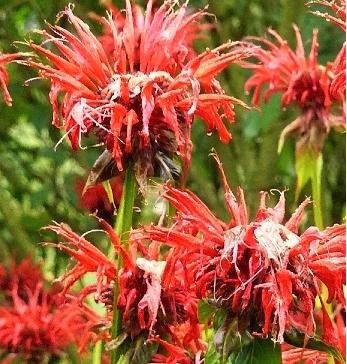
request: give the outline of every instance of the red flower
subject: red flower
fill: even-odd
[[[2,90],[3,94],[3,99],[5,103],[9,106],[13,105],[12,104],[12,99],[7,88],[9,80],[7,72],[5,68],[5,65],[16,59],[18,59],[21,55],[20,53],[17,53],[13,54],[0,54],[0,89]]]
[[[330,90],[331,95],[333,98],[342,102],[345,110],[346,86],[346,42],[344,42],[341,50],[337,56],[334,62],[332,69],[335,75],[331,83]],[[320,16],[324,18],[328,21],[333,23],[337,25],[346,32],[346,4],[345,0],[335,0],[331,1],[319,0],[309,2],[309,5],[320,5],[328,8],[334,12],[335,16],[327,12],[313,11],[312,13],[316,15]]]
[[[224,182],[226,203],[231,216],[230,222],[225,223],[217,219],[202,202],[192,192],[177,190],[169,185],[165,186],[165,198],[173,204],[178,212],[173,228],[143,227],[142,238],[162,242],[176,248],[181,247],[181,253],[190,264],[190,274],[195,278],[197,296],[208,299],[219,307],[223,307],[228,310],[230,319],[238,319],[239,331],[249,330],[253,335],[272,336],[275,341],[282,343],[286,332],[295,329],[308,336],[314,335],[316,326],[313,316],[316,298],[320,296],[319,281],[328,286],[329,294],[328,303],[335,299],[340,302],[344,301],[342,286],[345,282],[345,225],[336,225],[321,232],[315,227],[308,228],[302,235],[298,233],[299,224],[309,199],[304,201],[284,225],[283,221],[285,213],[285,198],[282,192],[278,203],[273,209],[265,206],[266,193],[262,191],[259,209],[253,222],[249,222],[242,188],[238,190],[238,199],[230,190],[222,170]],[[325,312],[323,323],[323,339],[330,344],[337,346],[329,317]]]
[[[330,89],[330,93],[334,99],[339,100],[343,103],[344,111],[345,112],[346,87],[346,44],[345,42],[342,48],[336,58],[333,65],[333,71],[335,74],[335,76],[331,83]]]
[[[184,35],[181,35],[182,41],[187,49],[186,52],[189,53],[188,58],[191,58],[196,55],[192,46],[193,42],[198,38],[204,38],[200,32],[202,30],[207,30],[211,28],[211,24],[204,24],[194,21],[189,21],[185,23],[184,31]],[[112,57],[112,53],[114,52],[114,35],[109,23],[104,17],[99,16],[91,12],[90,17],[98,21],[103,27],[103,35],[97,38],[102,44],[108,56]],[[107,9],[107,11],[111,13],[113,21],[118,33],[122,33],[123,30],[128,20],[126,12],[120,10],[111,3],[105,3],[104,5]],[[142,8],[134,3],[131,6],[133,15],[134,37],[136,39],[140,39],[145,26],[145,17]],[[161,11],[158,2],[152,0],[151,8],[151,12],[156,13],[158,10]]]
[[[84,344],[90,335],[89,330],[95,323],[98,316],[89,309],[78,305],[77,300],[71,297],[64,303],[58,295],[45,289],[43,280],[35,283],[35,287],[30,284],[24,284],[22,276],[12,276],[11,289],[3,292],[6,298],[0,307],[0,349],[5,351],[10,359],[14,357],[19,359],[38,362],[50,356],[60,356],[71,342]],[[25,260],[19,267],[18,272],[21,272],[22,268],[31,260]],[[37,273],[37,267],[32,266],[32,271]],[[25,277],[26,281],[30,281],[31,277]]]
[[[59,280],[63,283],[64,293],[87,272],[95,272],[97,276],[97,283],[85,288],[80,295],[80,299],[91,293],[95,293],[95,300],[104,303],[109,313],[112,313],[113,291],[113,283],[117,282],[120,290],[118,301],[118,306],[121,311],[123,331],[132,339],[136,338],[139,334],[146,333],[149,339],[157,341],[168,350],[171,344],[177,345],[175,350],[188,359],[186,349],[194,353],[202,349],[204,345],[200,338],[200,327],[197,317],[197,299],[188,286],[190,282],[188,268],[183,265],[185,259],[178,259],[180,251],[172,250],[162,260],[158,260],[159,248],[158,244],[154,243],[147,247],[136,241],[126,250],[121,246],[118,237],[110,225],[101,219],[97,219],[105,229],[110,238],[115,251],[121,256],[124,268],[117,270],[116,264],[109,259],[87,240],[71,231],[69,227],[63,224],[58,224],[47,227],[64,238],[65,242],[57,245],[61,249],[65,251],[77,261],[76,265]],[[171,342],[167,342],[157,339],[157,335]]]
[[[254,73],[245,84],[246,91],[254,90],[252,102],[258,106],[261,96],[266,102],[271,95],[278,92],[282,93],[281,103],[284,108],[293,103],[301,109],[301,115],[284,129],[280,137],[279,148],[281,148],[285,137],[290,133],[296,133],[303,137],[302,143],[313,145],[316,150],[321,150],[324,137],[331,127],[344,125],[344,119],[331,113],[332,98],[329,91],[331,84],[331,68],[319,65],[317,57],[318,53],[317,30],[314,30],[312,40],[310,53],[306,58],[301,36],[298,27],[294,25],[297,44],[295,52],[291,50],[286,41],[281,38],[275,31],[270,29],[269,33],[275,38],[277,44],[262,38],[255,38],[268,49],[254,48],[254,57],[260,62],[257,64],[245,63],[246,67],[252,69]],[[262,90],[265,85],[269,85],[266,90]]]
[[[167,171],[168,162],[175,154],[189,163],[191,150],[190,131],[194,116],[199,116],[204,120],[209,131],[216,129],[223,143],[232,139],[222,120],[225,116],[230,122],[234,121],[233,104],[244,105],[240,100],[227,96],[215,77],[230,64],[236,63],[250,55],[249,45],[237,42],[224,44],[213,50],[208,50],[194,57],[190,46],[195,36],[196,22],[206,13],[202,10],[194,14],[187,14],[187,3],[175,10],[176,1],[166,1],[157,11],[152,11],[153,1],[149,0],[145,16],[127,0],[124,19],[117,13],[116,18],[103,18],[103,24],[107,31],[108,42],[99,41],[84,22],[74,15],[70,7],[60,14],[65,15],[76,30],[76,35],[58,26],[51,26],[52,34],[42,31],[46,42],[56,47],[56,53],[49,51],[41,45],[29,44],[32,49],[49,61],[52,65],[45,65],[29,59],[25,63],[39,70],[41,77],[51,81],[50,99],[53,109],[53,124],[58,127],[60,114],[62,119],[62,125],[74,149],[81,147],[81,137],[93,132],[112,154],[118,171],[122,171],[125,164],[132,163],[138,177],[155,174],[158,170]],[[61,113],[59,111],[58,94],[64,94]]]
[[[32,294],[38,285],[42,283],[44,279],[41,272],[39,265],[34,265],[31,258],[24,258],[19,264],[12,262],[11,266],[8,270],[1,266],[0,267],[0,289],[5,296],[11,296],[12,291],[16,286],[18,295],[23,299],[27,298],[27,293],[29,290]]]

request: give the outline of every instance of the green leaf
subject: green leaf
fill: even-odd
[[[207,324],[211,318],[214,313],[216,312],[216,308],[210,304],[205,300],[199,300],[198,307],[198,318],[200,323]]]
[[[281,352],[280,345],[275,343],[269,339],[262,339],[258,338],[253,340],[249,345],[243,346],[239,352],[232,354],[232,358],[231,362],[234,364],[282,364],[282,356]]]
[[[321,205],[321,181],[322,167],[323,161],[322,154],[308,148],[305,150],[301,149],[300,153],[296,153],[296,164],[295,164],[297,176],[297,184],[296,188],[295,197],[296,201],[298,200],[300,193],[307,183],[311,181],[312,190],[312,194],[314,202],[313,207],[314,213],[315,223],[320,229],[324,228],[322,216]]]
[[[204,363],[207,364],[219,364],[218,356],[213,342],[209,340],[209,344],[204,358]]]
[[[316,164],[318,155],[313,153],[311,150],[307,149],[307,150],[300,152],[302,153],[297,153],[295,166],[296,170],[297,178],[296,195],[296,199],[298,199],[298,196],[302,190],[312,177],[313,171],[316,167]]]
[[[230,354],[236,350],[242,345],[241,342],[241,336],[238,330],[238,321],[239,320],[235,319],[229,325],[225,334],[224,343],[223,341],[222,358],[222,363],[226,363],[227,359],[229,358]]]
[[[158,343],[153,342],[149,342],[145,336],[140,336],[133,342],[129,346],[125,353],[120,355],[116,363],[119,364],[144,364],[149,363],[152,357],[157,351],[158,347]]]
[[[232,353],[236,353],[240,351],[243,347],[248,345],[252,339],[251,335],[248,332],[240,333],[238,327],[238,319],[236,318],[230,321],[229,321],[227,317],[223,323],[219,328],[216,333],[214,337],[214,342],[217,353],[220,355],[222,364],[227,363],[228,359]]]
[[[116,208],[113,195],[113,191],[109,180],[102,182],[103,187],[107,195],[108,199],[110,203],[115,208]]]
[[[123,332],[114,339],[105,344],[105,350],[107,351],[116,350],[125,340],[128,336],[127,333]]]
[[[292,331],[286,334],[284,338],[286,342],[294,346],[302,348],[303,347],[324,352],[325,352],[331,355],[341,363],[346,363],[341,353],[334,347],[323,342],[319,337],[315,336],[307,340],[304,335],[296,331]]]
[[[227,310],[222,309],[218,309],[215,314],[215,316],[213,322],[213,327],[217,332],[225,322],[228,314]]]
[[[132,363],[130,362],[132,351],[133,350],[129,351],[125,354],[120,355],[119,360],[118,358],[116,364],[128,364]]]
[[[144,337],[139,337],[136,342],[135,345],[134,352],[131,359],[131,363],[134,364],[145,364],[149,362],[154,354],[157,352],[158,347],[158,343],[146,341],[148,340]]]

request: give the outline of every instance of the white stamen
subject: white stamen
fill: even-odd
[[[275,261],[281,266],[284,264],[282,260],[285,256],[287,251],[293,247],[298,243],[300,239],[297,235],[293,233],[284,226],[280,224],[274,222],[270,220],[266,220],[261,223],[259,227],[255,229],[254,234],[256,238],[259,243],[264,249],[269,259],[273,259]]]

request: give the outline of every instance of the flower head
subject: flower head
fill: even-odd
[[[332,70],[334,74],[334,77],[331,83],[330,90],[331,96],[335,99],[342,102],[345,110],[346,86],[346,43],[345,41],[342,47],[333,64]],[[308,5],[318,5],[323,6],[331,11],[329,12],[313,11],[312,13],[316,15],[320,16],[324,18],[328,21],[338,26],[346,32],[346,4],[345,0],[334,0],[330,1],[320,0],[316,0],[308,3]],[[333,16],[331,12],[335,13]]]
[[[179,252],[173,249],[163,258],[159,259],[159,245],[154,243],[147,247],[135,239],[128,249],[122,248],[118,237],[111,226],[102,219],[98,219],[111,239],[112,245],[122,259],[123,269],[118,269],[115,263],[109,259],[90,242],[74,233],[67,225],[61,224],[52,225],[47,228],[55,232],[65,240],[56,246],[67,252],[78,263],[60,279],[65,293],[78,280],[88,272],[95,272],[97,276],[96,284],[86,287],[80,294],[81,301],[86,295],[93,293],[96,300],[104,304],[111,316],[113,308],[113,286],[116,282],[119,287],[119,293],[117,305],[121,312],[123,332],[132,340],[144,334],[151,341],[156,341],[170,352],[171,344],[176,345],[174,352],[179,356],[188,358],[186,350],[194,353],[202,349],[204,345],[200,338],[200,327],[197,317],[197,298],[188,288],[189,274],[181,259],[178,261]],[[159,339],[163,337],[167,335],[166,341]],[[105,320],[110,320],[109,316]]]
[[[11,295],[12,290],[16,287],[18,295],[23,299],[26,299],[28,291],[32,292],[36,289],[37,285],[42,283],[44,279],[40,269],[39,265],[33,263],[31,258],[25,258],[18,264],[13,261],[9,269],[7,269],[0,265],[0,289],[5,296],[6,297],[12,296]]]
[[[197,21],[187,21],[184,27],[184,34],[178,35],[186,48],[185,52],[190,54],[186,56],[190,58],[196,55],[193,49],[193,43],[197,38],[202,37],[201,30],[212,28],[210,24],[204,24]],[[114,51],[114,35],[108,21],[106,21],[104,17],[99,16],[91,12],[90,17],[98,21],[103,27],[103,34],[97,38],[102,44],[107,54],[111,56]],[[127,21],[127,12],[119,9],[111,3],[107,2],[104,5],[109,13],[111,13],[115,28],[116,28],[118,33],[122,33]],[[131,6],[133,17],[133,23],[135,39],[140,39],[145,24],[145,17],[142,8],[134,2]],[[148,8],[152,13],[161,12],[160,6],[157,1],[153,1]],[[168,3],[166,9],[172,8],[176,5],[173,3]],[[185,14],[188,10],[190,16],[191,14],[189,10],[185,9]],[[202,15],[207,15],[204,11]]]
[[[71,297],[64,302],[57,294],[44,288],[44,280],[37,281],[36,277],[22,277],[20,273],[27,269],[29,260],[25,260],[17,269],[12,269],[11,285],[2,292],[6,299],[0,304],[0,349],[5,351],[7,355],[25,360],[39,362],[51,356],[59,356],[66,350],[68,345],[72,343],[76,344],[85,343],[89,334],[89,330],[96,321],[97,315],[86,307],[79,306],[77,300]],[[33,265],[31,269],[36,275],[38,267]]]
[[[5,103],[10,107],[12,103],[12,99],[7,88],[9,80],[8,74],[5,68],[6,64],[7,64],[14,60],[19,58],[21,55],[20,53],[10,54],[1,54],[0,52],[0,89],[2,90],[3,94],[3,99]]]
[[[243,191],[239,189],[237,198],[230,189],[222,171],[224,182],[226,204],[231,216],[229,222],[225,223],[216,218],[203,203],[195,195],[188,191],[181,191],[166,184],[164,196],[177,210],[177,216],[172,228],[154,227],[144,227],[142,231],[142,241],[148,240],[163,242],[175,248],[181,247],[181,254],[191,261],[190,271],[195,283],[197,295],[228,311],[228,318],[237,320],[239,332],[247,330],[254,335],[270,336],[276,341],[282,343],[286,333],[294,329],[309,337],[316,332],[316,322],[314,318],[316,299],[321,298],[319,282],[323,282],[329,289],[328,303],[333,300],[344,302],[342,287],[345,282],[345,226],[336,225],[321,232],[313,226],[300,235],[298,231],[305,207],[310,202],[307,198],[297,209],[288,221],[284,224],[285,202],[284,194],[280,193],[279,202],[273,209],[265,205],[266,193],[262,192],[258,211],[254,220],[249,222]],[[329,317],[324,309],[323,332],[323,339],[335,346],[336,342]]]
[[[331,127],[344,125],[344,118],[331,114],[332,100],[330,90],[332,79],[331,66],[324,67],[318,64],[318,51],[317,30],[313,31],[310,54],[306,56],[301,36],[298,27],[294,25],[297,45],[294,52],[285,41],[275,31],[270,29],[269,33],[275,38],[276,42],[272,42],[263,38],[257,39],[265,48],[254,48],[254,58],[260,62],[256,64],[246,63],[246,67],[253,70],[253,74],[246,83],[245,87],[246,91],[254,90],[253,97],[253,104],[258,105],[262,97],[266,102],[273,93],[282,93],[281,103],[284,108],[292,104],[300,107],[301,115],[283,130],[279,144],[280,149],[285,137],[291,133],[295,133],[302,137],[301,143],[313,145],[316,150],[321,150],[324,137]],[[262,89],[265,85],[269,86],[264,90]]]
[[[118,171],[123,171],[125,165],[132,164],[138,177],[156,174],[157,170],[166,171],[171,159],[177,156],[189,164],[191,147],[190,134],[191,124],[195,116],[202,117],[209,131],[216,129],[222,142],[228,142],[231,136],[223,122],[224,117],[233,123],[235,117],[233,109],[235,103],[244,105],[240,100],[227,96],[215,77],[230,64],[236,63],[250,55],[250,46],[239,42],[225,44],[213,50],[208,49],[196,57],[191,47],[198,21],[204,14],[204,10],[189,15],[186,3],[176,9],[176,1],[167,1],[154,12],[152,0],[148,1],[145,15],[127,0],[124,18],[119,13],[114,17],[103,18],[103,24],[107,32],[107,41],[95,37],[86,23],[74,15],[70,6],[59,15],[67,17],[76,32],[72,33],[59,26],[51,26],[51,32],[42,31],[45,42],[55,47],[55,53],[41,45],[28,43],[34,51],[50,62],[49,66],[36,60],[26,60],[26,64],[38,69],[41,77],[51,81],[50,99],[53,109],[53,124],[58,127],[62,118],[62,126],[74,149],[81,147],[81,137],[94,133],[110,153]],[[61,93],[64,98],[59,112],[58,97]]]

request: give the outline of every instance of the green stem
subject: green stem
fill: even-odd
[[[130,230],[132,226],[133,212],[134,202],[136,194],[136,181],[135,176],[131,168],[128,168],[125,174],[122,197],[120,203],[116,220],[115,229],[120,238],[121,242],[124,243],[128,238]],[[119,285],[116,283],[114,290],[113,312],[113,316],[111,332],[111,338],[114,339],[120,334],[121,326],[121,315],[117,307],[119,292]],[[111,364],[116,364],[120,356],[120,351],[118,347],[117,349],[111,351]],[[117,262],[118,271],[122,266],[122,262],[119,256]]]
[[[102,362],[102,354],[103,344],[101,340],[99,340],[95,345],[93,351],[92,364],[101,364]]]
[[[313,207],[315,224],[320,230],[324,229],[323,217],[322,212],[321,184],[322,160],[322,156],[320,153],[314,163],[314,167],[312,172],[311,179],[312,195],[314,202]]]
[[[323,154],[319,153],[314,163],[314,167],[312,172],[311,179],[312,196],[314,201],[313,208],[315,224],[320,230],[324,230],[324,224],[322,210],[321,186],[322,174],[322,168],[323,160],[322,155]],[[327,288],[323,283],[321,286],[321,294],[323,301],[328,302],[329,293]],[[326,304],[325,307],[329,315],[333,316],[333,309],[332,304]],[[328,360],[328,364],[334,363],[331,358]]]
[[[315,224],[320,230],[324,230],[324,224],[323,220],[322,207],[321,190],[322,170],[323,158],[320,152],[314,162],[314,167],[312,171],[311,180],[312,195],[314,202],[313,207]],[[321,289],[321,294],[323,301],[327,302],[329,294],[327,287],[323,283]],[[329,315],[333,315],[333,309],[331,304],[326,304],[325,307]],[[335,362],[331,356],[328,360],[328,364],[331,364]]]
[[[133,210],[135,197],[136,193],[136,180],[133,172],[130,168],[126,171],[123,186],[123,191],[122,196],[119,207],[116,220],[115,229],[121,240],[123,242],[127,240],[130,230],[132,226]]]

